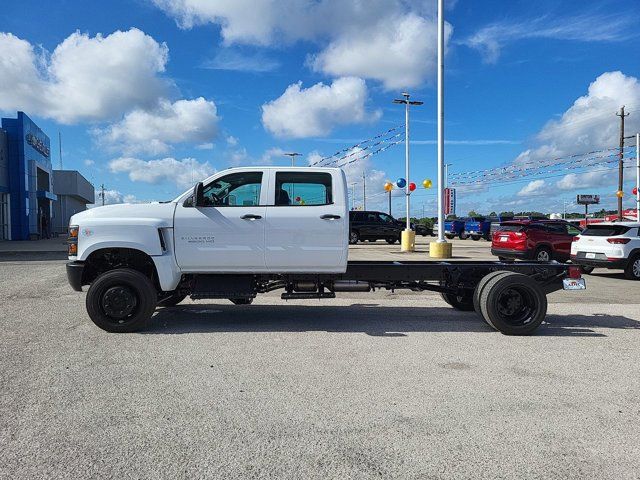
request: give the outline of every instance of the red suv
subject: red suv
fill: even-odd
[[[498,256],[500,260],[513,259],[523,259],[539,261],[545,261],[556,260],[562,262],[569,261],[572,241],[574,237],[581,233],[581,229],[562,220],[516,220],[501,223],[497,231],[493,232],[491,254]]]

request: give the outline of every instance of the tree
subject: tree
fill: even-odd
[[[494,211],[493,211],[488,215],[491,217],[496,217],[498,216],[496,212]]]
[[[471,217],[476,217],[481,216],[474,210],[472,210],[468,212],[468,216]]]

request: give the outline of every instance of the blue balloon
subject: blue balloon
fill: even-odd
[[[404,188],[406,185],[406,180],[403,178],[398,178],[396,182],[397,186],[400,188]]]

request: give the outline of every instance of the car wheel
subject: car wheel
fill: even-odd
[[[157,306],[160,307],[171,307],[175,306],[185,299],[187,295],[178,293],[174,293],[159,300]]]
[[[466,240],[469,236],[466,232],[462,232],[459,234],[459,238],[462,240]]]
[[[635,255],[630,259],[625,268],[624,272],[626,279],[636,280],[640,280],[640,255]]]
[[[253,302],[253,298],[232,298],[230,299],[229,299],[233,304],[238,305],[249,305]]]
[[[535,261],[542,262],[547,262],[551,261],[552,257],[550,249],[547,247],[541,247],[536,250],[534,257]]]
[[[394,244],[399,240],[395,237],[390,237],[386,239],[386,242],[389,244]]]
[[[357,244],[359,240],[359,236],[357,232],[353,231],[349,233],[349,244],[353,245]]]
[[[594,271],[595,267],[587,266],[581,266],[581,272],[584,274],[590,274]]]
[[[473,295],[458,296],[454,294],[446,293],[441,293],[441,296],[445,302],[451,306],[455,309],[461,311],[474,311]]]
[[[445,237],[448,239],[454,239],[455,235],[447,234],[445,234]]]
[[[479,236],[471,236],[472,240],[475,241],[479,241],[481,237]]]
[[[91,284],[86,297],[86,307],[91,320],[100,328],[109,332],[121,333],[138,331],[146,327],[157,305],[157,292],[152,282],[144,274],[132,269],[122,268],[106,272],[101,275]]]

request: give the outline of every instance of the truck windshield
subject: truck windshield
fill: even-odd
[[[625,233],[631,228],[623,225],[590,225],[580,234],[583,236],[614,236],[621,235]]]

